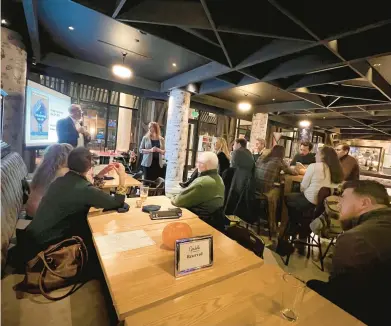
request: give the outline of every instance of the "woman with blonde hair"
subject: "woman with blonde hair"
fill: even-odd
[[[144,179],[149,180],[155,181],[158,177],[162,177],[163,160],[163,156],[165,153],[165,142],[163,137],[161,136],[159,123],[155,122],[150,122],[148,126],[148,131],[142,139],[139,150],[143,155],[141,164],[144,174]]]
[[[226,169],[229,168],[230,164],[230,154],[228,148],[227,142],[224,138],[220,137],[218,137],[215,146],[215,152],[217,155],[219,163],[218,172],[221,176]]]
[[[69,144],[61,143],[63,144],[53,144],[46,149],[41,163],[37,168],[34,173],[32,181],[30,185],[30,194],[26,206],[26,213],[28,217],[33,218],[43,196],[52,182],[57,178],[65,175],[69,171],[67,163],[68,155],[74,148]]]

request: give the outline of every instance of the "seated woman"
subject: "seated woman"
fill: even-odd
[[[301,183],[301,193],[291,193],[285,196],[285,200],[288,210],[289,219],[297,224],[301,224],[299,235],[299,239],[304,240],[309,234],[308,223],[303,220],[303,215],[304,213],[314,209],[318,203],[318,196],[319,190],[323,187],[332,187],[332,184],[340,184],[343,180],[343,172],[337,155],[334,149],[325,145],[317,151],[316,158],[316,163],[309,165]]]
[[[65,175],[69,170],[67,164],[68,155],[72,151],[73,147],[69,144],[62,143],[64,144],[54,144],[48,147],[44,153],[43,160],[34,173],[32,181],[30,185],[30,194],[25,207],[27,216],[31,218],[35,217],[36,211],[40,203],[41,199],[46,192],[52,182],[57,178]]]
[[[92,155],[89,150],[83,147],[78,147],[71,152],[68,157],[68,163],[69,171],[65,176],[58,178],[50,185],[39,206],[35,217],[25,230],[25,234],[18,240],[19,251],[23,253],[25,263],[33,258],[39,252],[46,249],[50,246],[73,236],[78,236],[82,238],[90,254],[90,261],[94,263],[95,252],[93,246],[91,233],[87,221],[87,217],[90,207],[94,207],[108,209],[116,209],[124,206],[125,195],[127,189],[124,187],[126,174],[123,165],[119,164],[114,167],[119,176],[119,185],[114,197],[93,186],[89,180],[87,180],[87,176],[92,166]]]

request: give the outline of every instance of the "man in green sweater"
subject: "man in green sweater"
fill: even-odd
[[[197,161],[197,165],[200,176],[179,194],[172,199],[172,204],[178,207],[186,208],[193,212],[206,221],[218,215],[222,216],[222,210],[224,203],[224,184],[218,173],[218,160],[217,155],[211,152],[203,152],[199,157]]]

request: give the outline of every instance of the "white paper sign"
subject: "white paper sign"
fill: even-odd
[[[181,276],[203,268],[210,267],[213,263],[213,236],[201,236],[203,237],[198,237],[186,239],[182,239],[177,241],[175,251],[175,270],[176,276]]]
[[[134,230],[136,231],[123,232],[101,236],[95,239],[100,255],[110,254],[120,252],[131,250],[148,246],[155,245],[155,243],[147,234],[144,230]]]

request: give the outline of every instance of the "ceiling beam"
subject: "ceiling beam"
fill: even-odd
[[[282,88],[288,90],[292,90],[298,88],[314,86],[345,81],[357,78],[360,76],[348,67],[342,67],[340,68],[332,69],[324,71],[308,74],[295,76],[275,81]]]
[[[201,34],[201,33],[194,29],[185,27],[181,27],[181,29],[209,43],[217,47],[221,47],[221,45],[213,41],[209,38]]]
[[[368,82],[385,96],[389,100],[391,100],[391,85],[378,73],[376,69],[372,68],[367,61],[363,61],[359,62],[354,62],[349,65],[362,77],[369,81]]]
[[[125,3],[128,0],[117,0],[116,3],[115,9],[113,14],[112,17],[112,18],[116,18],[123,7]]]
[[[37,7],[37,0],[23,0],[23,7],[26,20],[29,34],[32,48],[34,56],[37,62],[41,62],[41,50],[39,36],[38,18]]]
[[[311,109],[315,106],[314,105],[306,101],[292,101],[288,102],[276,103],[264,105],[259,105],[254,107],[254,113],[259,113],[278,112],[292,112],[300,110],[306,110]]]
[[[114,77],[111,70],[103,66],[83,61],[54,53],[50,53],[42,59],[42,63],[48,66],[55,67],[74,73],[81,74],[114,82],[130,86],[152,91],[156,92],[160,92],[160,83],[136,76],[127,81],[122,79],[118,79]]]
[[[117,19],[124,22],[132,22],[180,27],[207,29],[212,29],[202,6],[201,3],[192,1],[182,1],[168,0],[164,1],[158,0],[145,0],[129,11],[122,14]]]
[[[216,26],[213,19],[211,14],[209,10],[205,0],[200,0],[205,13],[211,26],[220,45],[223,51],[228,63],[231,68],[233,67],[232,62],[230,58],[226,48],[217,30],[216,31]]]
[[[210,63],[194,69],[185,73],[178,75],[166,80],[161,83],[161,91],[166,92],[172,89],[176,88],[183,87],[190,83],[194,83],[213,78],[218,75],[221,75],[232,71],[232,69],[226,66],[216,62],[210,62]]]
[[[208,105],[233,111],[237,111],[237,104],[226,100],[211,96],[207,95],[196,95],[191,98],[192,101],[205,104],[206,105]]]
[[[381,102],[388,102],[388,99],[385,97],[375,89],[354,87],[329,84],[325,84],[327,85],[322,85],[306,87],[296,89],[295,92],[310,94],[322,95],[353,99],[362,100],[376,101]]]

